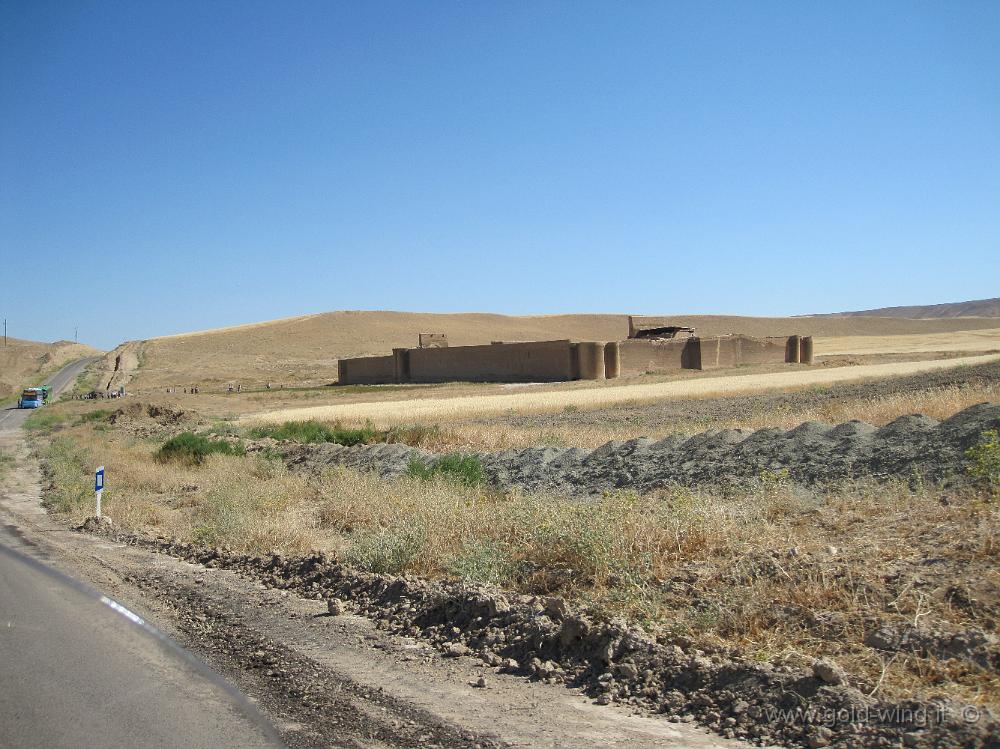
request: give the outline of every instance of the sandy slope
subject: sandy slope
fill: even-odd
[[[317,419],[352,423],[370,421],[380,426],[496,414],[514,411],[521,413],[557,411],[570,406],[583,409],[589,409],[625,403],[648,402],[785,389],[815,385],[915,374],[971,364],[1000,360],[1000,354],[938,360],[830,368],[796,368],[787,372],[751,375],[730,375],[692,380],[540,392],[519,392],[509,394],[389,401],[287,409],[250,415],[242,419],[243,423],[275,423],[291,420]]]
[[[493,340],[548,340],[566,338],[581,340],[617,340],[627,336],[626,315],[567,315],[516,317],[491,314],[441,314],[369,311],[325,313],[133,342],[109,355],[105,369],[113,373],[115,357],[125,351],[128,360],[139,364],[138,388],[197,385],[207,388],[234,381],[256,386],[268,381],[278,384],[321,384],[335,380],[337,359],[346,357],[387,354],[395,347],[414,346],[419,332],[445,332],[453,345],[487,343]],[[996,322],[976,318],[920,321],[899,319],[847,317],[758,318],[721,316],[686,316],[674,318],[678,324],[695,326],[702,335],[737,332],[760,336],[799,333],[820,336],[875,336],[930,333],[940,335],[949,331],[996,327]]]

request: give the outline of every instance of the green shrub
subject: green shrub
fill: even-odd
[[[233,444],[219,440],[212,440],[204,436],[195,434],[191,432],[184,432],[168,440],[155,455],[159,462],[177,462],[189,465],[201,465],[209,454],[236,455],[245,455],[245,450],[242,444]]]
[[[428,466],[416,459],[411,460],[408,469],[408,475],[424,480],[428,480],[436,476],[440,476],[468,487],[474,487],[485,483],[485,475],[481,461],[475,455],[464,455],[460,453],[451,453],[440,458]]]
[[[329,442],[349,446],[369,443],[381,434],[370,425],[356,429],[348,429],[336,424],[331,426],[315,420],[308,421],[289,421],[279,425],[264,425],[253,428],[250,432],[251,437],[258,439],[268,437],[278,440],[285,440],[303,443],[318,443]]]
[[[996,430],[988,430],[981,434],[978,443],[967,450],[966,455],[970,462],[968,472],[973,476],[981,480],[993,489],[1000,489],[1000,436]]]
[[[409,567],[422,551],[426,542],[426,535],[422,529],[409,527],[393,527],[369,533],[363,533],[353,536],[344,558],[346,564],[357,569],[382,574],[397,574]]]

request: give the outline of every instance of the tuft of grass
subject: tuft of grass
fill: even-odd
[[[512,549],[505,544],[495,539],[470,539],[465,542],[460,550],[447,562],[447,571],[451,574],[469,581],[500,586],[509,584],[521,577],[520,568]]]
[[[1000,436],[996,430],[988,430],[981,434],[978,443],[967,450],[966,455],[970,462],[968,469],[969,474],[979,479],[995,491],[1000,490]]]
[[[393,526],[371,532],[359,532],[352,537],[350,545],[343,558],[347,565],[365,571],[384,574],[397,574],[409,568],[426,546],[426,534],[422,529],[406,526]]]
[[[231,455],[245,455],[245,450],[241,444],[232,444],[228,442],[219,440],[212,440],[204,436],[195,434],[191,432],[184,432],[166,441],[156,454],[157,460],[164,463],[169,462],[176,462],[188,465],[200,465],[204,463],[207,457],[212,454]]]
[[[438,459],[428,466],[416,459],[411,460],[407,472],[409,476],[424,480],[429,480],[435,477],[439,476],[467,487],[475,487],[485,483],[485,475],[482,464],[479,458],[473,455],[464,455],[460,453],[451,453]]]

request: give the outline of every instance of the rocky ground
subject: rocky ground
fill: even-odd
[[[834,426],[809,421],[791,430],[765,429],[754,432],[736,429],[707,431],[693,436],[672,435],[662,440],[640,439],[608,443],[594,450],[550,447],[519,449],[477,454],[489,482],[499,487],[580,495],[598,495],[609,490],[624,489],[646,492],[671,485],[740,485],[772,474],[805,484],[822,484],[846,479],[897,476],[941,480],[963,476],[966,461],[965,450],[977,442],[984,431],[1000,428],[1000,405],[982,404],[967,409],[942,422],[918,415],[901,417],[881,429],[857,420]],[[255,449],[276,449],[291,467],[315,472],[336,465],[372,471],[388,478],[406,473],[414,460],[432,466],[441,456],[428,451],[399,444],[360,445],[349,447],[333,444],[305,445],[267,441],[256,444]]]

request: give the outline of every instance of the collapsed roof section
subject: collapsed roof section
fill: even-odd
[[[672,325],[669,317],[629,316],[629,324],[628,339],[657,339],[664,340],[690,338],[696,334],[694,328]]]

